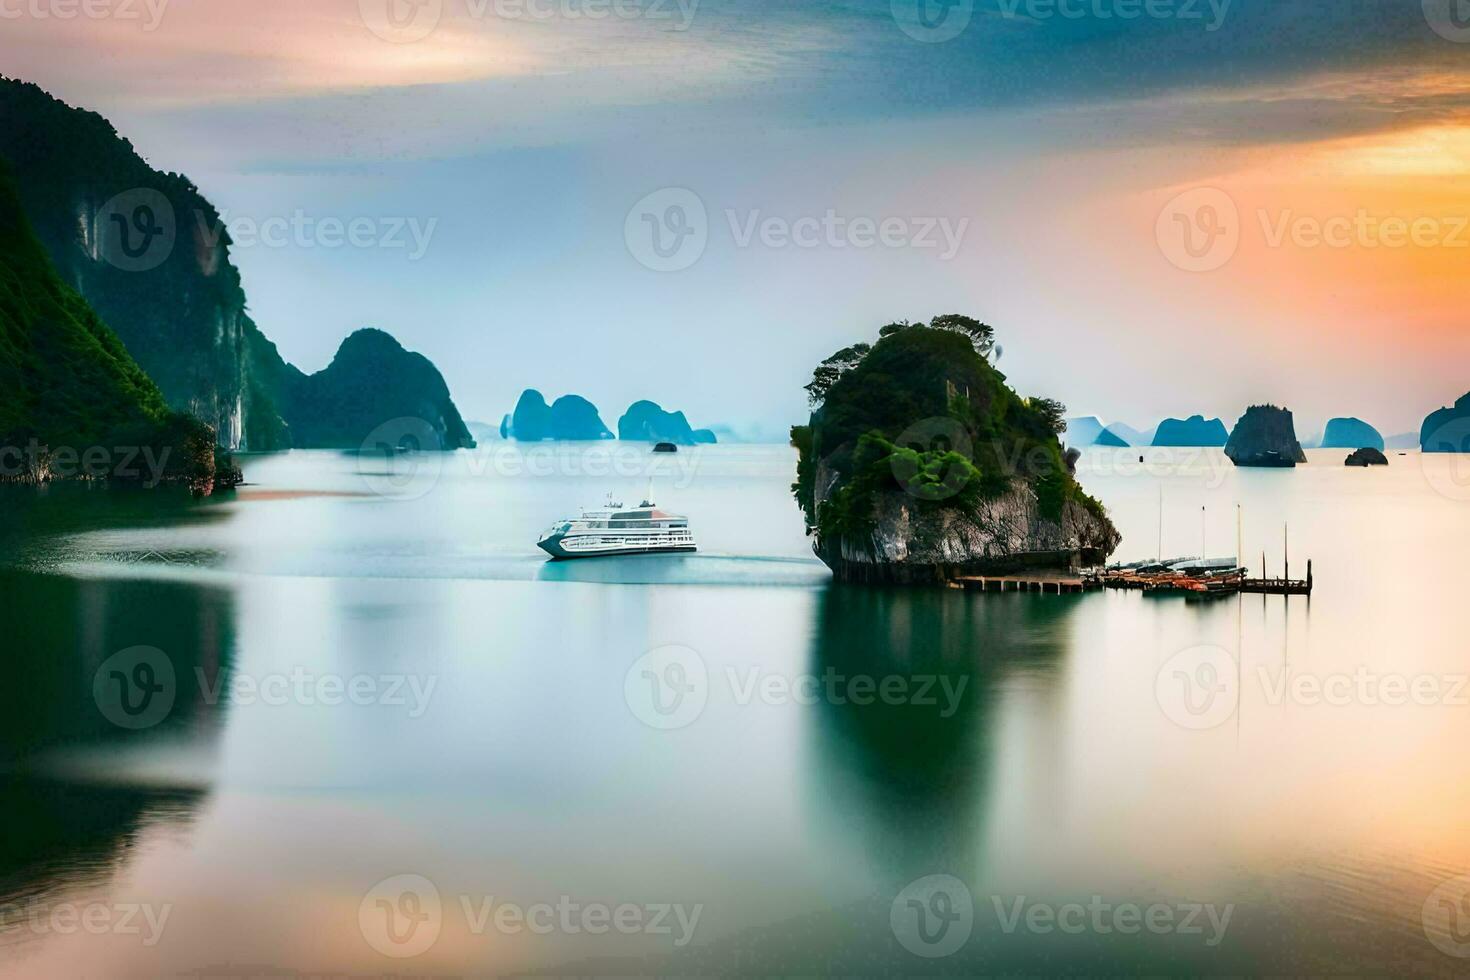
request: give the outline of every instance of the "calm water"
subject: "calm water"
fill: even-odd
[[[1233,554],[1238,530],[1250,565],[1279,572],[1287,523],[1293,573],[1315,561],[1312,599],[1251,596],[1204,605],[1127,593],[1059,597],[836,588],[811,556],[790,491],[795,455],[785,447],[721,447],[659,461],[653,487],[662,504],[693,515],[701,554],[546,565],[533,543],[540,529],[614,489],[630,504],[645,492],[651,460],[621,447],[560,446],[527,454],[502,446],[429,463],[307,452],[245,460],[250,488],[211,500],[69,487],[5,492],[0,584],[8,681],[0,698],[0,975],[97,977],[557,973],[1390,972],[1463,973],[1470,934],[1470,667],[1465,625],[1470,489],[1462,459],[1394,456],[1388,470],[1346,470],[1335,451],[1294,472],[1236,472],[1219,454],[1093,453],[1082,474],[1126,534],[1119,558],[1153,556],[1161,533],[1170,554]]]

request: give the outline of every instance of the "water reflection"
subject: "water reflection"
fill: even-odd
[[[186,497],[99,491],[69,486],[9,496],[0,591],[6,598],[6,657],[0,687],[0,805],[6,833],[0,835],[0,906],[14,913],[77,891],[102,892],[126,866],[139,841],[153,830],[186,827],[209,794],[212,749],[223,726],[223,707],[207,694],[217,678],[230,674],[235,648],[234,600],[226,590],[141,578],[79,579],[45,573],[46,561],[32,562],[34,555],[54,556],[75,535],[216,519]],[[146,672],[114,668],[120,651],[145,650]],[[0,932],[16,942],[31,938],[11,916],[0,915]],[[140,678],[149,680],[147,688],[126,688]],[[123,700],[135,714],[118,713]]]
[[[957,591],[893,590],[833,587],[821,596],[812,635],[811,674],[831,678],[872,678],[878,694],[865,704],[851,697],[822,698],[812,717],[809,787],[817,794],[816,813],[844,817],[834,832],[852,836],[861,853],[880,858],[882,878],[899,883],[932,872],[971,873],[978,871],[989,770],[998,679],[1017,669],[1035,673],[1051,685],[1066,647],[1067,625],[1074,602],[1018,596],[1009,601],[984,601]]]

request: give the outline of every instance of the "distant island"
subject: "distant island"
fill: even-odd
[[[1345,461],[1345,466],[1356,467],[1383,466],[1388,465],[1388,460],[1381,450],[1371,447],[1362,447],[1350,454]]]
[[[596,405],[579,395],[564,395],[548,406],[541,391],[527,388],[521,395],[513,412],[504,417],[499,430],[502,437],[519,441],[565,440],[578,441],[595,441],[613,439],[615,434],[604,424]],[[647,400],[634,403],[618,421],[617,438],[622,440],[682,445],[713,444],[718,441],[716,434],[708,429],[693,429],[682,412],[666,412],[656,403]]]
[[[1250,406],[1232,431],[1225,447],[1225,454],[1236,466],[1249,467],[1288,468],[1308,461],[1295,434],[1293,415],[1289,410],[1271,405]]]
[[[1096,416],[1088,416],[1068,419],[1063,434],[1063,438],[1066,444],[1078,448],[1085,448],[1096,446],[1116,448],[1127,447],[1129,443],[1104,426]]]
[[[1351,417],[1331,419],[1326,426],[1318,448],[1327,449],[1342,449],[1372,448],[1381,451],[1386,448],[1384,438],[1375,427],[1357,418]]]
[[[1455,401],[1454,405],[1431,413],[1424,421],[1420,435],[1420,448],[1427,453],[1461,453],[1470,452],[1470,392]]]
[[[551,405],[547,404],[541,392],[535,389],[527,389],[520,397],[513,412],[502,421],[500,433],[503,438],[532,442],[548,440],[595,441],[613,439],[613,434],[603,422],[597,409],[589,400],[576,395],[566,395],[559,398]]]
[[[707,429],[692,429],[683,412],[666,412],[659,404],[644,400],[634,403],[618,421],[618,439],[651,442],[667,442],[679,445],[713,444],[717,442],[716,434]]]
[[[355,449],[363,446],[375,428],[391,420],[409,418],[425,422],[424,432],[433,432],[431,444],[417,447],[426,451],[474,447],[475,441],[454,404],[442,375],[425,356],[405,350],[391,335],[377,329],[362,329],[345,339],[330,365],[322,371],[309,376],[284,363],[272,386],[295,444],[302,447]]]
[[[1158,447],[1222,447],[1226,445],[1229,435],[1223,422],[1220,418],[1207,419],[1201,415],[1193,415],[1184,420],[1169,418],[1162,421],[1156,430],[1152,445]]]
[[[1100,563],[1117,548],[1121,538],[1101,505],[1078,485],[1058,437],[1064,425],[1064,406],[1047,398],[1020,398],[987,359],[995,344],[992,327],[963,315],[947,315],[924,323],[897,323],[883,327],[875,344],[860,343],[838,352],[819,365],[807,388],[813,408],[809,424],[792,429],[792,443],[799,451],[798,478],[792,489],[803,511],[815,552],[841,581],[887,584],[933,584],[964,574]]]

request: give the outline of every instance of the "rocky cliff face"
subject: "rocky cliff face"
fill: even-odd
[[[1223,447],[1227,442],[1228,434],[1223,421],[1217,418],[1208,420],[1200,415],[1194,415],[1185,420],[1170,418],[1160,423],[1152,444],[1157,447]]]
[[[1424,453],[1440,453],[1444,452],[1465,453],[1470,452],[1470,392],[1453,405],[1430,414],[1422,425],[1420,436],[1420,446]]]
[[[128,353],[119,339],[76,292],[62,281],[27,220],[9,173],[0,165],[0,481],[38,484],[67,479],[122,481],[152,486],[162,483],[185,483],[200,493],[210,493],[219,479],[229,485],[238,484],[238,471],[226,460],[216,460],[214,430],[195,418],[169,409],[160,391]]]
[[[1293,415],[1289,410],[1269,405],[1250,406],[1237,423],[1225,447],[1225,452],[1235,465],[1245,467],[1291,467],[1308,461],[1295,434]]]
[[[882,493],[876,501],[874,527],[865,535],[818,539],[815,551],[839,581],[875,584],[923,585],[940,583],[967,574],[993,574],[1036,569],[1065,569],[1103,563],[1121,543],[1121,535],[1111,523],[1075,501],[1065,501],[1059,517],[1042,517],[1037,492],[1027,483],[1017,483],[999,497],[982,501],[973,508],[926,510],[917,499],[899,490]]]
[[[283,384],[287,417],[295,440],[305,445],[324,448],[359,448],[380,425],[399,419],[422,420],[438,444],[421,448],[441,450],[472,448],[475,443],[452,400],[441,374],[426,357],[406,350],[388,334],[375,329],[363,329],[346,338],[330,366],[309,377],[294,371]]]
[[[245,300],[217,211],[184,176],[154,171],[101,116],[69,107],[32,85],[0,78],[0,155],[11,161],[25,209],[63,279],[99,313],[175,409],[189,412],[213,427],[226,448],[277,448],[284,427],[272,398],[257,375],[251,352],[262,338],[245,311]]]
[[[1319,448],[1371,448],[1381,451],[1385,448],[1384,438],[1376,428],[1360,419],[1348,417],[1331,419],[1326,426]]]
[[[714,433],[706,429],[693,430],[683,412],[666,412],[656,403],[641,399],[629,407],[618,423],[618,438],[625,440],[660,442],[668,442],[680,445],[712,444],[717,441]]]

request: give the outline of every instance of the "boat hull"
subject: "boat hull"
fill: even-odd
[[[589,535],[571,535],[555,534],[538,541],[538,546],[554,560],[559,561],[625,555],[639,555],[693,553],[697,551],[696,544],[685,542],[676,542],[655,538],[645,541],[614,544],[585,542]]]

